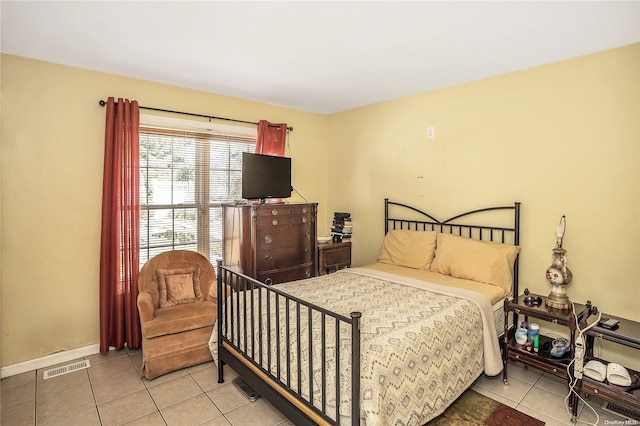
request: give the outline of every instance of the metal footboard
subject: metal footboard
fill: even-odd
[[[259,394],[264,397],[297,425],[306,424],[341,424],[341,400],[350,399],[350,421],[352,425],[360,425],[360,312],[352,312],[349,317],[335,313],[283,292],[276,286],[269,286],[223,266],[219,260],[217,264],[218,335],[218,383],[224,382],[223,365],[227,364],[233,369]],[[345,378],[347,366],[351,371]]]

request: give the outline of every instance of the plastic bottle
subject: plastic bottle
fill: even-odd
[[[531,323],[528,330],[527,335],[527,339],[529,342],[533,342],[535,337],[539,334],[539,325],[536,323]]]

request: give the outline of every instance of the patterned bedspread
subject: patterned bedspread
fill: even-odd
[[[484,371],[490,375],[499,374],[502,366],[491,308],[488,300],[474,292],[452,289],[365,268],[353,268],[310,279],[277,285],[278,289],[309,302],[346,316],[353,311],[361,311],[361,423],[368,425],[422,425],[442,412]],[[247,353],[253,353],[254,360],[268,371],[281,371],[279,380],[309,400],[309,349],[312,353],[313,379],[312,383],[313,405],[321,407],[322,376],[326,382],[326,405],[333,408],[336,404],[335,385],[336,346],[340,346],[340,405],[339,422],[344,425],[350,416],[350,330],[341,326],[339,344],[336,345],[334,322],[321,329],[320,313],[311,318],[312,330],[309,334],[306,309],[302,311],[299,332],[289,329],[288,338],[284,326],[287,315],[294,324],[297,314],[294,309],[286,310],[283,302],[276,306],[273,300],[267,302],[263,297],[261,317],[254,318],[254,329],[262,328],[263,334],[239,345]],[[213,357],[217,362],[217,324],[209,343]],[[272,342],[270,354],[265,343],[268,329],[278,345]],[[322,351],[319,337],[324,329],[327,350]],[[296,336],[300,336],[300,359],[298,361]],[[296,373],[298,364],[302,367],[300,377]],[[259,355],[260,339],[264,350]],[[255,292],[253,304],[259,304]],[[287,341],[292,348],[286,351]],[[234,320],[243,322],[242,316]]]

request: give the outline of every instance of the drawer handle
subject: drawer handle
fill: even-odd
[[[278,220],[277,219],[273,219],[272,221],[272,225],[274,225],[274,226],[278,224]]]
[[[273,283],[273,282],[272,278],[269,277],[265,279],[265,284],[268,285],[272,285]]]
[[[515,356],[516,359],[520,359],[520,356],[518,355]]]
[[[303,207],[302,210],[303,213],[307,213],[307,208],[305,207]]]
[[[553,372],[556,373],[557,371],[557,369],[555,368],[553,368]]]
[[[271,212],[273,216],[277,216],[278,215],[278,211],[277,209],[273,209]]]
[[[310,233],[308,230],[305,234],[306,239],[307,238],[310,238]]]
[[[308,279],[311,275],[311,274],[310,270],[306,270],[305,273],[305,274]]]
[[[303,217],[302,219],[302,223],[306,223],[307,221],[306,217]]]
[[[269,244],[273,241],[271,236],[270,235],[266,235],[264,239],[265,241],[265,243]]]
[[[264,257],[265,260],[272,260],[272,255],[268,254],[265,254]]]
[[[308,253],[309,252],[309,248],[305,248],[304,251],[304,253]]]

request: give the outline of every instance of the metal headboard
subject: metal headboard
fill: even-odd
[[[519,245],[520,233],[520,202],[516,202],[510,206],[503,206],[483,208],[463,213],[442,221],[423,211],[408,205],[391,201],[385,197],[385,235],[391,229],[401,229],[423,231],[434,231],[453,234],[481,240]],[[466,222],[469,218],[480,217],[482,213],[494,211],[508,211],[513,210],[513,216],[508,219],[508,224],[504,226],[485,224],[470,224]],[[513,270],[513,296],[518,297],[519,257],[517,255]],[[406,219],[390,215],[390,206],[399,207],[398,212],[402,212],[408,216],[412,212],[416,218]]]

